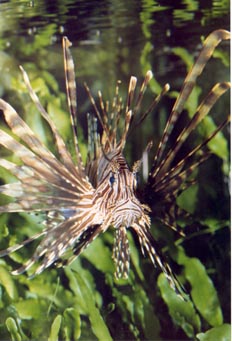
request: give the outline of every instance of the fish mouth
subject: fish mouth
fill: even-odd
[[[121,226],[130,227],[142,217],[144,213],[142,207],[142,205],[138,205],[138,204],[130,200],[131,201],[127,201],[122,204],[118,204],[115,208],[113,214],[113,225],[116,229],[117,228]]]

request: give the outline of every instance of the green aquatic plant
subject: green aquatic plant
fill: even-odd
[[[183,248],[179,246],[183,238],[173,245],[173,235],[166,230],[156,232],[158,238],[164,235],[167,243],[166,248],[178,264],[184,268],[180,276],[182,282],[191,285],[190,293],[193,300],[182,301],[170,287],[165,277],[161,274],[158,279],[156,288],[154,277],[150,275],[150,266],[146,260],[141,262],[136,242],[129,236],[132,266],[128,279],[115,280],[113,274],[113,262],[110,255],[113,243],[113,239],[111,233],[106,232],[101,239],[96,239],[93,244],[70,268],[48,270],[30,281],[24,273],[18,277],[12,277],[9,272],[14,266],[16,262],[23,264],[28,258],[31,248],[10,256],[9,262],[1,259],[1,318],[0,334],[3,339],[11,338],[17,340],[43,339],[56,340],[94,339],[107,340],[116,338],[139,339],[158,339],[162,330],[164,316],[172,319],[174,326],[179,326],[189,338],[197,337],[201,340],[219,336],[228,337],[229,333],[228,325],[223,323],[222,311],[216,290],[204,265],[197,258],[187,256]],[[71,140],[71,133],[68,127],[68,119],[63,110],[65,98],[53,76],[47,72],[42,74],[36,71],[33,65],[28,65],[32,84],[37,93],[42,96],[43,102],[51,116],[56,112],[59,117],[60,127],[62,135]],[[29,216],[24,213],[16,214],[11,216],[1,215],[1,235],[5,238],[2,242],[1,249],[5,248],[7,243],[15,246],[17,234],[17,240],[21,240],[39,230],[44,216]],[[15,78],[12,83],[15,90],[14,94],[19,91],[22,101],[17,103],[26,113],[36,112],[27,99],[27,90],[19,79]],[[39,118],[31,119],[31,114],[25,114],[46,144],[51,145],[50,136],[48,126]],[[215,217],[214,222],[205,220],[201,222],[207,226],[207,233],[213,233],[218,230],[224,229],[228,222],[220,223]],[[193,214],[197,205],[197,191],[188,192],[188,201],[196,204],[190,209]],[[225,137],[221,134],[221,140],[213,140],[211,150],[217,150],[216,146],[222,142],[226,149]],[[13,235],[9,228],[14,223],[17,232]],[[202,299],[202,292],[206,297],[211,309]],[[7,175],[2,173],[2,180],[8,181]],[[223,158],[227,163],[227,151],[223,154]],[[199,101],[196,93],[193,102]],[[84,142],[82,146],[84,153],[86,149]],[[141,263],[145,271],[141,272]],[[182,198],[182,206],[186,200]],[[167,307],[165,311],[164,301]]]

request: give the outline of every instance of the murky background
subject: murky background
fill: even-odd
[[[151,97],[158,93],[163,85],[168,82],[173,90],[179,90],[186,74],[186,64],[196,57],[201,45],[201,39],[217,28],[229,29],[229,1],[125,1],[119,0],[113,1],[65,1],[0,1],[0,95],[20,111],[31,125],[52,148],[52,142],[45,134],[39,117],[26,95],[18,66],[22,65],[29,74],[34,88],[38,93],[64,137],[69,136],[69,124],[66,106],[62,48],[61,44],[62,38],[65,34],[72,43],[72,52],[75,62],[78,87],[79,121],[82,128],[81,138],[83,142],[81,147],[84,154],[86,150],[84,140],[86,133],[86,112],[92,110],[88,97],[84,89],[83,82],[87,82],[95,95],[100,88],[105,99],[112,99],[117,80],[121,80],[121,93],[125,97],[130,76],[135,75],[141,81],[147,70],[151,69],[155,76],[148,93]],[[212,265],[213,273],[218,272],[222,275],[214,275],[216,288],[218,289],[224,316],[226,321],[230,320],[229,293],[229,281],[224,280],[228,275],[228,229],[219,229],[217,236],[197,238],[197,243],[189,244],[189,254],[207,261],[207,265]],[[221,171],[220,161],[215,160],[216,164],[209,162],[200,179],[209,193],[213,182],[215,186],[212,195],[203,196],[199,210],[224,221],[229,217],[229,204],[226,178],[215,167]],[[129,163],[138,159],[146,144],[151,138],[157,142],[173,101],[170,95],[160,105],[158,113],[148,119],[148,122],[131,136],[127,151]],[[228,62],[229,43],[225,42],[221,47],[218,59],[214,58],[199,81],[201,92],[205,94],[216,81],[229,80],[229,71],[220,61]],[[221,122],[229,112],[229,94],[211,111],[216,121]],[[175,331],[170,320],[163,322],[160,334],[163,339],[184,339],[184,335]],[[124,326],[115,338],[128,339],[136,335]],[[112,331],[118,328],[111,322]],[[2,318],[0,329],[5,327]],[[81,337],[86,340],[91,336]],[[121,316],[118,321],[124,321]],[[2,332],[5,338],[7,333]],[[70,143],[69,137],[66,143]]]
[[[113,97],[117,79],[122,81],[122,91],[125,95],[130,75],[136,75],[140,81],[148,69],[152,69],[155,79],[152,84],[153,93],[158,93],[163,85],[168,82],[173,90],[179,89],[186,74],[186,66],[183,58],[189,58],[189,63],[196,55],[200,47],[201,38],[206,36],[215,29],[220,28],[229,29],[229,2],[219,2],[177,1],[174,6],[170,1],[130,1],[126,3],[122,1],[57,1],[30,1],[8,2],[0,3],[1,16],[0,21],[1,48],[0,57],[0,96],[7,89],[12,89],[11,76],[18,74],[18,67],[21,63],[28,72],[33,71],[39,73],[47,71],[53,75],[58,84],[60,90],[64,91],[64,84],[63,61],[61,43],[62,36],[66,35],[73,44],[72,52],[75,60],[78,85],[79,116],[82,125],[86,125],[85,115],[89,107],[89,101],[84,90],[83,84],[86,80],[95,95],[100,88],[106,100]],[[209,72],[202,78],[206,89],[220,78],[224,80],[229,77],[228,72],[214,61]],[[184,50],[177,51],[179,47],[188,51],[189,55],[184,57]],[[140,151],[141,143],[136,144],[136,148]],[[157,119],[163,123],[164,118]]]

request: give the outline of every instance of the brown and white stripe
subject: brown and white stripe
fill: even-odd
[[[113,256],[116,266],[116,274],[118,278],[128,276],[130,260],[129,243],[127,237],[127,228],[133,229],[138,236],[143,254],[147,253],[154,265],[158,265],[165,274],[171,285],[177,292],[181,293],[181,287],[161,253],[150,231],[150,218],[156,214],[154,196],[158,194],[161,200],[168,204],[171,212],[181,186],[187,186],[186,181],[196,167],[208,158],[208,152],[198,156],[198,152],[219,132],[228,121],[224,122],[200,144],[192,149],[186,156],[177,162],[173,162],[177,153],[188,137],[231,84],[225,82],[216,84],[200,105],[192,118],[179,134],[169,150],[167,148],[170,135],[198,78],[217,45],[223,40],[229,39],[229,31],[219,30],[210,34],[203,45],[199,56],[186,78],[169,118],[152,164],[149,176],[142,195],[138,196],[136,175],[142,162],[138,160],[130,170],[123,153],[129,132],[142,123],[170,87],[165,85],[160,95],[153,100],[150,106],[139,115],[145,91],[152,76],[152,72],[148,71],[136,97],[137,78],[131,76],[125,108],[119,94],[119,83],[116,88],[115,97],[110,108],[109,103],[104,103],[101,92],[99,92],[100,109],[96,104],[87,84],[86,88],[97,117],[88,116],[89,135],[88,140],[89,145],[87,163],[84,167],[78,145],[77,126],[77,110],[76,87],[73,61],[70,49],[71,44],[65,36],[63,40],[64,61],[67,96],[77,160],[73,160],[55,125],[42,105],[32,88],[26,72],[21,68],[26,86],[33,101],[50,127],[55,139],[59,157],[54,156],[8,103],[0,98],[0,108],[10,129],[24,144],[19,142],[4,131],[0,129],[0,144],[20,158],[23,164],[21,166],[0,158],[0,165],[17,177],[19,182],[0,186],[0,192],[15,199],[14,202],[1,206],[0,212],[46,211],[51,221],[42,232],[17,245],[0,252],[1,257],[19,249],[37,238],[42,238],[32,257],[14,273],[18,274],[30,268],[35,262],[42,261],[35,271],[37,275],[47,267],[61,259],[67,249],[73,249],[73,257],[63,263],[67,264],[76,257],[100,234],[113,225],[115,232],[115,240]],[[173,228],[173,221],[160,217],[161,221]],[[124,128],[120,134],[119,121],[124,120]],[[97,130],[97,120],[103,129],[100,135]],[[152,147],[150,142],[145,150],[147,151]]]

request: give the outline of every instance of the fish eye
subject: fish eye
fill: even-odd
[[[113,186],[114,182],[115,184],[116,178],[114,173],[113,173],[111,173],[109,180],[111,186]]]

